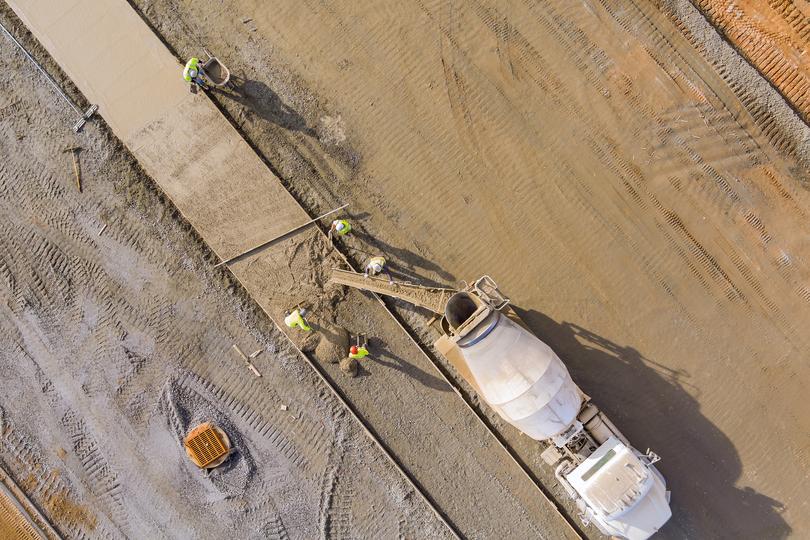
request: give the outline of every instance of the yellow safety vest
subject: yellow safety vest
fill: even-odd
[[[358,352],[356,353],[349,353],[349,358],[356,359],[361,359],[369,354],[369,352],[366,347],[358,347]]]
[[[191,82],[192,78],[190,74],[190,70],[197,70],[199,75],[199,58],[192,57],[187,63],[183,72],[184,81]]]
[[[380,268],[384,268],[386,261],[384,257],[378,256],[379,257],[375,257],[371,258],[367,266],[367,269],[371,269],[375,264],[379,264]]]
[[[305,320],[297,308],[284,319],[285,324],[290,328],[300,327],[303,331],[310,331],[311,327],[307,325]]]
[[[341,230],[334,229],[338,235],[344,235],[350,232],[351,231],[351,227],[350,223],[346,220],[336,220],[334,225],[343,224],[344,226],[345,227]]]

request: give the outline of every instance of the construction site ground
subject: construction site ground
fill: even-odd
[[[575,535],[556,509],[519,470],[514,470],[508,457],[445,382],[428,372],[432,368],[418,347],[403,333],[381,304],[356,291],[344,292],[341,287],[325,287],[330,269],[341,262],[321,231],[313,227],[288,237],[249,258],[232,263],[229,269],[267,314],[281,324],[285,309],[304,301],[317,331],[291,336],[335,380],[371,429],[375,430],[434,501],[453,529],[466,536],[479,534],[496,535],[512,531],[522,536]],[[253,246],[264,235],[275,236],[306,220],[307,215],[210,101],[192,94],[177,73],[176,61],[125,1],[75,0],[55,11],[47,1],[29,0],[9,3],[84,93],[101,107],[102,116],[201,237],[223,260]],[[348,353],[346,331],[368,335],[378,361],[376,369],[369,365],[355,382],[342,375],[336,363]],[[109,79],[106,74],[129,61],[140,76],[138,83]],[[447,448],[465,448],[465,453],[447,453]],[[251,418],[256,413],[248,406],[242,413]],[[400,365],[402,369],[383,369]]]
[[[212,97],[311,216],[349,201],[354,233],[339,246],[355,263],[380,252],[390,260],[395,276],[442,287],[490,273],[532,329],[562,355],[575,379],[640,449],[654,448],[673,494],[673,517],[663,537],[777,538],[810,534],[806,488],[810,429],[803,389],[810,377],[805,358],[810,295],[806,233],[810,133],[788,103],[685,2],[610,1],[380,3],[223,1],[211,6],[176,0],[131,2],[179,59],[211,49],[239,79],[238,91]],[[91,126],[81,140],[86,192],[74,193],[68,154],[72,116],[6,41],[2,41],[2,236],[4,377],[2,463],[67,536],[204,536],[218,533],[207,518],[212,512],[221,531],[299,537],[450,535],[234,281],[211,268],[215,259],[103,126]],[[324,288],[329,266],[342,262],[312,228],[275,251],[275,264],[307,279],[271,274],[259,303],[276,319],[290,303],[312,298],[317,323],[338,335],[341,324],[372,336],[372,357],[357,380],[340,376],[329,340],[299,340],[464,535],[558,538],[570,530],[380,305],[358,293]],[[228,469],[205,478],[185,461],[177,439],[190,424],[213,417],[234,431],[246,450]],[[538,457],[541,447],[479,408],[502,439],[544,484],[569,518],[574,514]],[[387,303],[426,348],[437,336],[423,310]],[[255,362],[264,375],[258,382],[228,350],[233,343],[266,350]]]
[[[810,120],[810,60],[807,56],[810,39],[810,4],[805,0],[771,0],[767,2],[738,2],[734,0],[694,0],[696,4],[712,23],[748,61],[752,63],[770,83],[774,85],[805,121]]]
[[[773,89],[688,3],[638,1],[466,3],[462,2],[374,4],[334,2],[294,4],[232,1],[198,14],[191,2],[133,2],[182,59],[205,45],[245,79],[244,95],[215,97],[313,215],[348,200],[359,232],[346,243],[357,259],[384,252],[401,274],[444,285],[488,273],[498,281],[532,328],[563,356],[575,379],[641,448],[651,447],[664,456],[660,465],[672,488],[674,517],[664,533],[676,536],[778,537],[809,530],[802,471],[808,471],[808,417],[802,389],[807,380],[805,323],[809,317],[806,243],[808,128]],[[402,314],[429,343],[435,335],[421,326],[428,317],[402,308]],[[530,457],[530,441],[521,450]]]
[[[104,126],[90,123],[78,139],[69,129],[74,116],[4,37],[0,41],[0,134],[4,157],[0,166],[0,267],[3,277],[0,287],[0,366],[2,377],[0,460],[16,481],[65,538],[246,538],[451,537],[450,533],[361,430],[290,345],[226,272],[212,271],[212,255]],[[206,475],[188,461],[180,442],[190,427],[210,419],[226,430],[236,450],[226,465]],[[85,190],[77,193],[69,154],[60,150],[79,141]],[[253,361],[263,376],[256,379],[231,348],[234,343],[247,353],[262,351]],[[11,21],[10,9],[1,6],[2,23]],[[28,39],[40,59],[48,57]],[[55,74],[59,67],[49,62],[46,67]]]

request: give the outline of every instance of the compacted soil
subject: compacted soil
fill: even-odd
[[[810,377],[806,356],[810,318],[810,248],[805,235],[810,204],[807,188],[810,133],[792,106],[716,32],[691,3],[646,0],[386,2],[224,0],[201,9],[196,2],[136,0],[132,2],[181,59],[208,48],[240,79],[237,91],[213,96],[312,214],[349,202],[356,234],[343,247],[358,261],[382,252],[403,277],[450,286],[486,273],[494,277],[533,330],[559,352],[575,379],[641,450],[651,447],[664,458],[659,465],[672,490],[673,518],[664,536],[777,538],[810,532],[805,479],[810,467],[810,421],[804,391]],[[427,345],[435,336],[424,316],[392,303]],[[542,468],[531,449],[537,446],[494,421],[532,467]]]
[[[804,389],[810,380],[806,356],[810,318],[810,248],[805,233],[810,207],[810,130],[796,113],[801,79],[763,71],[794,103],[789,103],[686,2],[655,0],[466,1],[406,3],[226,0],[204,4],[183,0],[132,0],[133,5],[180,59],[212,50],[235,74],[236,90],[211,95],[312,215],[349,201],[354,234],[339,244],[356,262],[384,253],[397,276],[431,285],[452,285],[489,273],[531,328],[563,357],[574,378],[640,449],[653,448],[672,491],[673,518],[661,535],[672,538],[779,538],[810,533],[805,479],[810,469],[810,423]],[[113,531],[132,536],[200,534],[215,514],[220,530],[280,536],[435,536],[444,533],[428,509],[407,488],[267,323],[199,246],[108,134],[91,127],[81,141],[86,193],[76,194],[68,155],[70,115],[4,40],[0,103],[3,295],[3,378],[3,462],[64,531],[74,535]],[[203,477],[186,462],[177,438],[203,416],[222,422],[244,449],[224,472]],[[356,395],[386,379],[374,372],[397,369],[427,389],[447,388],[433,373],[407,365],[411,357],[374,363],[370,380],[354,382]],[[505,426],[480,407],[518,456],[561,497],[538,458],[539,445]],[[427,348],[436,336],[424,312],[389,303]],[[246,351],[265,349],[255,362],[265,376],[258,382],[228,350],[236,342]],[[442,493],[446,507],[465,506],[475,493]],[[390,322],[368,321],[379,339],[395,341]],[[290,256],[317,257],[322,247],[314,237]],[[712,2],[696,1],[722,29],[724,24]],[[409,426],[395,426],[385,436],[395,444]],[[481,536],[508,529],[510,523],[496,523]],[[736,3],[745,17],[756,3]],[[447,448],[446,460],[468,449]]]
[[[72,134],[73,114],[2,33],[0,43],[0,367],[0,463],[65,538],[265,538],[452,537],[448,531],[277,330],[225,272],[212,270],[212,256],[98,119],[91,121],[80,135]],[[204,421],[212,421],[227,433],[235,450],[224,465],[204,475],[187,457],[180,441],[191,428]],[[70,154],[63,149],[78,145],[84,191],[77,191]],[[252,361],[263,376],[257,379],[232,349],[234,343],[248,354],[261,351]],[[48,59],[33,41],[26,40],[41,59]],[[3,22],[9,24],[8,8],[0,7]]]

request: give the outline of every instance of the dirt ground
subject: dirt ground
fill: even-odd
[[[346,242],[357,260],[382,251],[401,275],[430,284],[450,284],[486,273],[494,277],[532,328],[563,356],[574,377],[641,450],[650,447],[663,456],[660,466],[672,489],[674,517],[662,534],[667,537],[777,538],[808,535],[810,523],[804,478],[807,474],[810,422],[803,396],[810,372],[804,359],[808,340],[802,330],[810,319],[810,272],[805,227],[810,205],[807,189],[810,137],[807,127],[777,93],[685,2],[615,1],[479,2],[376,3],[225,0],[202,11],[195,2],[135,0],[135,4],[181,58],[208,47],[240,77],[240,92],[215,98],[298,197],[314,213],[350,201],[356,234]],[[392,303],[427,344],[433,336],[421,314]],[[528,457],[531,442],[514,443]]]
[[[790,108],[686,2],[612,1],[375,3],[226,0],[204,6],[187,0],[132,1],[181,59],[210,48],[238,75],[239,91],[214,97],[311,214],[350,202],[355,234],[345,244],[357,261],[381,252],[390,258],[395,274],[428,284],[450,284],[486,273],[493,275],[535,332],[560,353],[577,381],[640,449],[654,448],[673,492],[674,516],[663,537],[779,538],[809,534],[806,488],[810,426],[802,391],[810,376],[804,357],[810,291],[805,226],[810,133]],[[340,411],[262,319],[210,267],[203,250],[154,195],[106,134],[93,132],[93,147],[86,153],[88,192],[78,197],[71,189],[69,162],[58,150],[70,141],[52,120],[65,112],[40,81],[5,70],[1,108],[5,160],[0,165],[3,195],[4,332],[3,378],[26,383],[3,388],[3,461],[70,535],[167,535],[168,523],[188,526],[187,536],[200,535],[203,518],[213,512],[224,531],[284,536],[436,536],[443,530]],[[201,415],[216,418],[251,448],[219,477],[195,477],[182,456],[177,437]],[[228,348],[233,344],[266,349],[257,364],[266,377],[248,383]],[[491,419],[530,467],[539,471],[538,446]],[[435,337],[422,311],[390,303],[426,345]],[[438,379],[394,357],[379,365],[436,388]],[[371,376],[353,389],[398,392]],[[444,494],[447,506],[465,506],[472,494]],[[290,252],[291,257],[322,248],[314,240]],[[200,521],[179,519],[196,503]],[[153,513],[154,485],[166,509]],[[39,423],[52,435],[31,434]],[[3,55],[13,69],[20,58]]]
[[[4,36],[0,36],[0,265],[0,377],[0,462],[66,538],[266,538],[451,537],[444,527],[285,340],[225,272],[212,271],[212,257],[120,145],[94,121],[77,137],[69,131],[74,117]],[[224,466],[204,475],[186,458],[180,441],[189,428],[208,419],[225,429],[236,450]],[[70,156],[61,149],[79,143],[84,192],[76,191]],[[248,353],[263,351],[253,361],[263,376],[255,379],[231,348],[235,343]],[[0,14],[8,22],[5,5]]]
[[[510,534],[518,537],[559,538],[576,537],[576,532],[498,444],[447,383],[435,374],[432,364],[377,301],[358,292],[325,286],[331,267],[343,263],[322,232],[309,227],[248,258],[242,258],[220,273],[232,272],[266,314],[280,323],[285,310],[303,300],[311,309],[309,320],[317,330],[308,334],[290,333],[324,374],[403,465],[409,475],[459,533],[469,537],[499,537]],[[83,15],[99,6],[97,0],[87,0],[67,7],[69,21],[54,27],[37,16],[37,7],[45,9],[46,20],[52,13],[45,2],[10,2],[83,90],[104,106],[100,113],[127,144],[188,221],[220,255],[247,243],[267,229],[282,231],[300,223],[306,214],[205,95],[192,95],[177,74],[180,68],[125,2],[104,4],[106,17],[89,20]],[[155,86],[129,87],[119,79],[110,87],[104,86],[104,67],[121,53],[140,58],[142,73],[154,72],[156,84],[165,84],[167,97],[175,106],[152,101]],[[339,347],[340,327],[368,335],[373,353],[355,380],[344,376],[335,362],[346,350],[346,343]],[[256,405],[245,401],[238,413],[247,418],[256,418],[264,404],[260,399]],[[194,174],[203,160],[218,157],[228,166]],[[106,39],[118,38],[118,43],[133,42],[130,47],[118,47],[112,56],[104,48]],[[71,38],[73,25],[81,30],[85,50]],[[115,89],[123,89],[132,100],[129,108]],[[133,117],[137,123],[149,117],[149,125],[128,123]],[[189,164],[189,155],[197,156],[199,160]],[[87,54],[93,54],[94,62],[87,62]]]
[[[712,23],[786,98],[806,121],[810,118],[810,58],[807,54],[810,37],[810,3],[806,0],[773,0],[768,2],[720,0],[695,0],[696,4]]]

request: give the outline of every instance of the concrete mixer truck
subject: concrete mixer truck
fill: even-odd
[[[592,524],[606,535],[633,540],[650,538],[670,517],[669,495],[664,478],[653,465],[660,459],[653,451],[642,453],[635,449],[616,427],[574,383],[566,367],[555,353],[523,325],[491,278],[485,276],[461,290],[433,288],[359,277],[350,271],[335,270],[331,279],[335,282],[403,299],[441,314],[440,324],[443,336],[434,344],[459,373],[503,419],[531,438],[549,443],[541,458],[554,468],[556,478],[574,501],[584,525]]]

